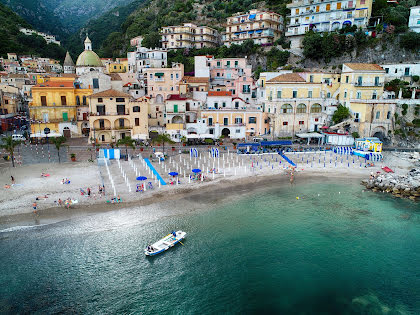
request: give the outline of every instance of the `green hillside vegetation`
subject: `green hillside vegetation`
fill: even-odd
[[[77,56],[83,49],[83,40],[87,30],[95,49],[101,57],[123,57],[129,49],[129,39],[140,35],[144,37],[143,46],[150,47],[160,47],[159,29],[164,26],[177,25],[188,22],[196,23],[198,25],[207,25],[215,28],[219,31],[224,31],[223,25],[226,18],[237,12],[245,12],[253,8],[267,8],[284,15],[287,11],[286,6],[287,0],[269,0],[265,2],[258,0],[236,0],[228,1],[218,0],[214,1],[208,0],[138,0],[128,5],[116,8],[98,18],[87,23],[78,33],[71,36],[67,44],[73,56]]]
[[[19,26],[30,28],[33,27],[10,9],[2,4],[0,4],[0,56],[7,57],[7,52],[14,52],[19,54],[36,55],[44,57],[48,57],[56,59],[63,60],[65,56],[65,50],[61,46],[54,44],[47,44],[43,38],[35,35],[27,36],[19,31]]]
[[[0,0],[0,2],[7,6],[33,26],[36,30],[49,33],[55,35],[59,36],[61,38],[69,34],[67,30],[62,26],[60,19],[50,8],[54,8],[44,2],[44,0]]]

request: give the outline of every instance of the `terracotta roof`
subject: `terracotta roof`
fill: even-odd
[[[166,99],[169,100],[186,100],[188,99],[177,94],[172,94]]]
[[[344,64],[353,70],[360,70],[377,71],[384,71],[384,69],[380,66],[377,64],[356,63],[355,63],[346,63]]]
[[[132,97],[128,94],[112,89],[108,89],[110,90],[107,90],[93,94],[93,95],[90,96],[94,98],[105,97],[123,97],[128,98]]]
[[[306,82],[306,80],[301,77],[298,73],[285,73],[287,74],[283,74],[276,77],[267,81],[267,83],[270,82]]]
[[[108,75],[111,77],[111,81],[122,81],[121,76],[119,74],[115,73],[112,73]]]
[[[209,83],[209,78],[205,77],[198,77],[188,76],[184,76],[182,80],[188,83]]]
[[[29,77],[25,74],[9,74],[9,78],[27,78]]]
[[[76,78],[77,76],[76,74],[72,73],[63,73],[62,72],[61,77],[70,78]]]
[[[230,91],[209,91],[208,94],[208,96],[232,96],[232,92]]]
[[[55,88],[59,87],[68,88],[74,88],[73,81],[46,81],[46,82],[36,85],[33,87],[42,88]]]

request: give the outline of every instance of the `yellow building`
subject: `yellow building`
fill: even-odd
[[[43,133],[44,128],[49,128],[52,133],[58,133],[67,137],[76,136],[80,136],[80,131],[77,125],[77,108],[88,102],[88,98],[92,93],[92,89],[82,89],[76,84],[74,84],[74,78],[65,78],[57,77],[36,85],[32,87],[32,102],[29,103],[30,118],[36,122],[31,125],[31,133]]]
[[[127,68],[124,64],[118,63],[111,63],[107,64],[107,72],[110,73],[125,73]]]
[[[89,118],[90,132],[90,139],[98,143],[114,143],[125,137],[130,137],[134,139],[148,139],[148,117],[149,97],[143,97],[135,100],[128,94],[115,90],[111,89],[91,95],[89,104],[90,114]]]
[[[318,131],[322,126],[326,125],[330,111],[334,111],[337,104],[340,83],[338,74],[332,73],[307,72],[303,73],[289,73],[281,74],[268,80],[263,75],[259,82],[260,89],[265,89],[265,102],[262,103],[263,111],[269,114],[270,120],[270,133],[275,136],[284,137],[292,136],[297,133],[304,132]]]
[[[376,136],[382,138],[387,135],[392,128],[392,121],[395,111],[395,100],[389,99],[383,99],[382,96],[384,90],[385,70],[380,66],[376,64],[348,63],[343,65],[341,77],[341,81],[339,99],[340,103],[350,108],[355,130],[356,128],[360,136],[367,137]]]

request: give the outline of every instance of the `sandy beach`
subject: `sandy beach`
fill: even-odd
[[[136,171],[146,175],[146,169],[141,169],[142,163],[137,160],[120,162],[120,167],[114,160],[109,167],[116,191],[123,203],[107,203],[114,195],[113,190],[105,167],[95,163],[83,162],[55,164],[35,164],[13,168],[3,168],[0,177],[0,224],[5,226],[43,224],[65,220],[100,212],[111,211],[134,206],[140,206],[186,198],[199,198],[209,193],[218,193],[222,195],[234,194],[242,189],[257,189],[271,183],[290,185],[290,172],[289,165],[282,164],[278,155],[272,154],[253,156],[231,154],[223,157],[225,168],[215,175],[206,173],[206,181],[189,181],[188,176],[184,178],[181,174],[192,167],[188,162],[188,156],[176,157],[164,163],[152,163],[161,174],[169,171],[169,165],[180,172],[181,185],[167,185],[159,187],[157,179],[151,179],[155,189],[142,192],[135,192],[135,184]],[[372,173],[380,172],[383,165],[390,166],[396,173],[406,173],[413,165],[412,161],[402,159],[394,153],[385,153],[384,161],[367,168],[352,157],[331,155],[320,153],[288,153],[288,157],[297,163],[294,179],[294,185],[310,179],[327,180],[331,178],[350,178],[365,179]],[[68,198],[79,201],[68,209],[57,204],[58,199],[64,200]],[[205,171],[215,163],[210,159],[202,159],[201,166]],[[105,184],[106,196],[98,195],[98,186]],[[37,201],[37,213],[33,213],[32,205],[36,197],[46,197]],[[80,189],[86,190],[89,186],[92,192],[90,197],[81,195]],[[14,176],[16,184],[6,189],[3,185],[11,183],[10,175]],[[70,179],[70,184],[60,184],[64,178]],[[50,177],[41,177],[41,172],[48,173]],[[127,180],[125,180],[122,171],[126,174]],[[127,188],[130,184],[131,193]]]

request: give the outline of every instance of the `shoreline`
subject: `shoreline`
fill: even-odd
[[[231,177],[223,178],[193,186],[182,186],[169,190],[157,190],[142,198],[142,197],[120,203],[106,203],[104,199],[98,199],[93,202],[72,206],[69,210],[64,207],[50,207],[38,210],[37,214],[30,212],[20,213],[0,216],[0,226],[4,226],[3,230],[21,226],[30,227],[56,223],[69,220],[107,212],[116,211],[127,208],[140,207],[172,201],[176,201],[185,198],[192,198],[211,193],[220,193],[225,194],[226,190],[234,189],[238,190],[241,189],[249,192],[263,188],[273,184],[290,185],[289,176],[286,171],[274,174],[257,174],[253,176]],[[308,172],[302,171],[295,172],[295,180],[293,185],[298,185],[304,181],[310,180],[313,181],[333,179],[357,179],[361,180],[366,178],[366,174],[350,172],[345,172],[333,173],[326,171],[312,170]]]

